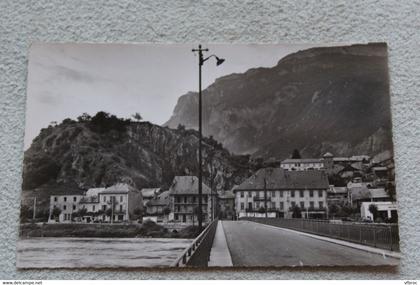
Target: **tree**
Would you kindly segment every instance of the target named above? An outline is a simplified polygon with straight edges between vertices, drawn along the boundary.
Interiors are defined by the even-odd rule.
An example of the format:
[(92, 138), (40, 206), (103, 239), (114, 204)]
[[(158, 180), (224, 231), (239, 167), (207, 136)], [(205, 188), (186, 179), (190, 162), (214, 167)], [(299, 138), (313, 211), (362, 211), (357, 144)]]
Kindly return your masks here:
[(378, 211), (379, 213), (377, 205), (373, 204), (370, 204), (368, 210), (369, 208), (369, 212), (373, 215), (373, 221), (375, 221), (377, 219)]
[(294, 149), (292, 155), (292, 157), (290, 158), (295, 159), (301, 159), (301, 156), (298, 149)]
[(20, 222), (23, 223), (25, 222), (32, 217), (32, 210), (26, 205), (21, 205), (20, 216)]
[(163, 210), (163, 214), (167, 216), (168, 215), (172, 212), (171, 211), (169, 207), (165, 207)]
[(185, 126), (181, 124), (178, 124), (177, 129), (177, 130), (184, 131), (186, 130)]
[(263, 206), (259, 208), (258, 211), (260, 213), (265, 213), (265, 206), (264, 208)]
[(292, 218), (302, 218), (301, 210), (299, 206), (295, 205), (296, 206), (292, 207)]
[(341, 209), (335, 204), (331, 204), (329, 207), (329, 214), (332, 215), (333, 220), (335, 216), (339, 211)]
[(83, 209), (79, 209), (75, 214), (76, 217), (82, 217), (86, 215), (87, 213), (87, 209), (85, 208), (81, 208)]
[(89, 114), (85, 113), (81, 114), (83, 115), (77, 117), (78, 122), (87, 122), (91, 120), (91, 116)]
[(57, 208), (59, 207), (54, 207), (51, 214), (52, 218), (57, 219), (58, 219), (60, 214), (61, 214), (61, 209)]
[(132, 115), (132, 117), (135, 121), (139, 122), (143, 120), (143, 117), (139, 114), (141, 113), (136, 112), (136, 113)]

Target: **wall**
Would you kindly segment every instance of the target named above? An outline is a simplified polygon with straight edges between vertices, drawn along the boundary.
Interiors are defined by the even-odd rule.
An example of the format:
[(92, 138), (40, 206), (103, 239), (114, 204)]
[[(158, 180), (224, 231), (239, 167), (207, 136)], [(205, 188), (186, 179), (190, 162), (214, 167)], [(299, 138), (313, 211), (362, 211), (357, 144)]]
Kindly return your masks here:
[[(321, 1), (267, 0), (172, 1), (142, 0), (85, 1), (43, 0), (36, 1), (14, 0), (1, 0), (0, 5), (0, 173), (1, 180), (0, 211), (0, 245), (0, 278), (13, 278), (26, 279), (33, 278), (54, 279), (81, 278), (85, 279), (98, 278), (130, 279), (161, 278), (172, 279), (195, 278), (280, 279), (289, 278), (327, 279), (414, 278), (420, 276), (420, 223), (414, 218), (419, 216), (419, 166), (420, 148), (419, 144), (420, 122), (419, 105), (420, 83), (419, 23), (420, 1), (354, 0)], [(395, 148), (397, 188), (400, 216), (401, 250), (404, 257), (399, 268), (395, 270), (376, 268), (345, 269), (341, 268), (315, 269), (250, 270), (246, 272), (232, 270), (181, 272), (155, 270), (136, 271), (54, 270), (35, 270), (15, 271), (15, 247), (18, 234), (18, 216), (22, 166), (27, 57), (28, 47), (33, 41), (66, 42), (217, 42), (248, 43), (307, 42), (353, 42), (386, 41), (389, 45), (389, 60), (392, 98), (391, 96)]]

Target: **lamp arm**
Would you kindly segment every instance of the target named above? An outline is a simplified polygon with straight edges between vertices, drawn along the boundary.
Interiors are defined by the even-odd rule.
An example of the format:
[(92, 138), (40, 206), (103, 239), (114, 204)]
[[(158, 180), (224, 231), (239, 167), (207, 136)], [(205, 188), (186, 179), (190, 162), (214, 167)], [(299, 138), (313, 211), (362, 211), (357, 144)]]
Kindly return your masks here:
[(218, 57), (214, 54), (211, 55), (202, 60), (203, 63), (209, 59), (209, 58), (213, 57), (217, 58)]

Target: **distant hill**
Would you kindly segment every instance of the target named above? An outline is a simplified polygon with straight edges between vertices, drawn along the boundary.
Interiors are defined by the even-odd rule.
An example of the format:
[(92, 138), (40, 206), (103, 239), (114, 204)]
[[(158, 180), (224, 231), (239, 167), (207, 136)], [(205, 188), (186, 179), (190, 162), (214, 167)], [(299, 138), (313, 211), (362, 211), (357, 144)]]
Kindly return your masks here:
[[(318, 157), (328, 151), (339, 156), (343, 155), (365, 154), (372, 155), (392, 149), (389, 87), (386, 44), (373, 44), (318, 48), (300, 51), (282, 58), (273, 68), (259, 68), (251, 69), (242, 74), (232, 74), (219, 78), (203, 92), (203, 129), (205, 135), (211, 135), (225, 147), (232, 152), (241, 154), (246, 153), (267, 158), (272, 157), (279, 159), (289, 157), (293, 149), (298, 149), (304, 157)], [(171, 117), (164, 125), (174, 129), (180, 124), (190, 128), (197, 128), (197, 93), (190, 92), (180, 97)]]

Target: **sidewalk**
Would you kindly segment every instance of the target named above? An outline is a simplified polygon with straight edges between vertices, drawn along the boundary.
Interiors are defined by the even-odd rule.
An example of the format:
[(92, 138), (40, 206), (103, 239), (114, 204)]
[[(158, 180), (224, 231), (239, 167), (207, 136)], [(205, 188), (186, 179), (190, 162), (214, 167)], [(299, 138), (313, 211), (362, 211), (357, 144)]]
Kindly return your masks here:
[[(303, 232), (290, 229), (279, 227), (258, 223), (264, 226), (277, 229), (296, 233), (302, 235), (325, 241), (345, 246), (377, 254), (384, 256), (391, 257), (399, 259), (401, 258), (401, 253), (373, 247), (346, 241), (327, 237), (322, 236)], [(254, 221), (249, 221), (252, 222)]]
[(210, 253), (210, 259), (208, 263), (208, 267), (226, 267), (233, 266), (231, 257), (229, 249), (227, 243), (223, 227), (222, 221), (218, 221), (217, 227), (212, 247)]

